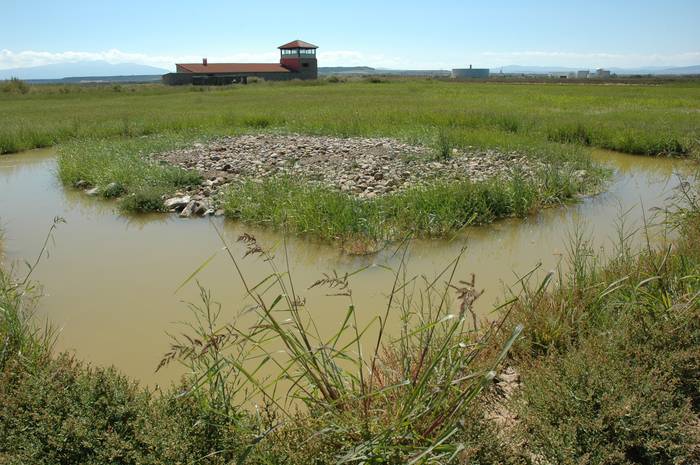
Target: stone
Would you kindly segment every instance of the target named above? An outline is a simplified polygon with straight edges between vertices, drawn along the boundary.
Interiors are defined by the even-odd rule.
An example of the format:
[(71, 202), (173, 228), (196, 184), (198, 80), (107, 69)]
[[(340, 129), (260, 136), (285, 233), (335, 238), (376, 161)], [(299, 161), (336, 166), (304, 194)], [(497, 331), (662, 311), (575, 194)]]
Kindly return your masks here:
[(207, 210), (208, 210), (208, 206), (204, 203), (199, 201), (196, 201), (193, 206), (192, 209), (192, 213), (196, 215), (204, 216)]
[[(205, 181), (199, 186), (186, 189), (192, 197), (186, 202), (177, 203), (177, 208), (184, 209), (193, 199), (205, 203), (206, 211), (213, 208), (216, 214), (219, 195), (225, 185), (240, 180), (249, 180), (259, 183), (268, 178), (280, 175), (287, 175), (345, 192), (349, 195), (364, 198), (371, 192), (378, 196), (390, 194), (418, 185), (424, 185), (435, 179), (454, 180), (460, 179), (483, 180), (494, 177), (512, 178), (515, 166), (526, 176), (532, 176), (544, 164), (516, 152), (499, 152), (495, 150), (482, 150), (475, 147), (463, 147), (453, 150), (449, 159), (438, 161), (433, 148), (408, 144), (387, 138), (341, 138), (322, 136), (267, 134), (256, 134), (220, 138), (212, 143), (200, 144), (188, 149), (156, 154), (154, 159), (184, 168), (198, 170)], [(577, 176), (585, 179), (585, 174), (579, 172)]]
[(79, 180), (75, 182), (74, 187), (78, 188), (79, 189), (86, 189), (90, 187), (90, 183), (84, 180)]
[(164, 205), (167, 210), (172, 210), (179, 211), (183, 209), (191, 202), (191, 198), (188, 194), (184, 196), (173, 197), (164, 201)]
[(182, 218), (188, 218), (192, 216), (193, 212), (194, 209), (197, 202), (195, 201), (190, 201), (182, 210), (179, 215)]
[(93, 188), (87, 189), (83, 192), (86, 192), (84, 193), (90, 196), (95, 196), (99, 195), (100, 191), (101, 190), (97, 187), (95, 187)]

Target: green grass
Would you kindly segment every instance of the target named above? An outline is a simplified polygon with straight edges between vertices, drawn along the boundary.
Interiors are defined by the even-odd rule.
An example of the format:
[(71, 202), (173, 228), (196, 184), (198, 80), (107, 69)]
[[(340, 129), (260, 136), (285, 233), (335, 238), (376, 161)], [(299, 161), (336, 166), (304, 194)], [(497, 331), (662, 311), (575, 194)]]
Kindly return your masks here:
[(81, 181), (99, 189), (102, 196), (106, 198), (123, 197), (119, 205), (124, 211), (135, 212), (164, 211), (161, 196), (185, 187), (199, 184), (201, 178), (199, 174), (175, 167), (158, 164), (147, 159), (149, 154), (184, 146), (184, 138), (170, 135), (135, 139), (123, 138), (111, 141), (99, 140), (87, 140), (68, 142), (60, 147), (59, 153), (58, 172), (61, 181), (68, 186), (74, 186)]
[[(228, 217), (250, 223), (284, 230), (325, 240), (333, 240), (351, 244), (368, 242), (370, 246), (378, 241), (399, 239), (410, 233), (419, 236), (443, 237), (453, 233), (470, 224), (485, 224), (504, 217), (523, 216), (545, 206), (569, 200), (578, 193), (594, 188), (603, 175), (586, 156), (570, 156), (565, 162), (559, 161), (537, 173), (533, 181), (518, 175), (509, 180), (497, 180), (480, 182), (460, 181), (444, 182), (436, 181), (424, 186), (413, 187), (401, 192), (369, 199), (360, 199), (339, 191), (287, 177), (267, 178), (260, 182), (249, 180), (232, 185), (222, 196), (222, 205)], [(588, 169), (591, 177), (585, 186), (571, 174), (575, 169)]]
[[(288, 267), (283, 249), (275, 257), (250, 234), (239, 237), (253, 260), (265, 260), (271, 273), (260, 282), (247, 280), (245, 262), (235, 257), (222, 236), (224, 248), (249, 297), (240, 306), (256, 318), (245, 326), (217, 304), (209, 291), (201, 289), (201, 303), (191, 306), (193, 320), (165, 354), (162, 364), (181, 362), (190, 374), (174, 389), (152, 394), (111, 369), (93, 369), (64, 355), (51, 355), (49, 341), (31, 319), (32, 287), (27, 279), (15, 280), (4, 270), (0, 272), (0, 337), (5, 348), (0, 375), (0, 459), (9, 463), (210, 463), (300, 464), (353, 463), (432, 463), (693, 464), (700, 460), (700, 298), (700, 196), (696, 187), (684, 185), (677, 209), (667, 219), (680, 233), (672, 243), (633, 249), (623, 227), (614, 255), (604, 267), (583, 233), (572, 234), (567, 267), (551, 273), (541, 284), (523, 279), (523, 288), (499, 310), (502, 319), (493, 324), (474, 325), (471, 312), (479, 288), (455, 275), (461, 257), (448, 264), (438, 276), (409, 278), (401, 260), (387, 303), (367, 327), (358, 326), (352, 298), (352, 275), (325, 274), (314, 285), (336, 295), (347, 310), (334, 331), (319, 332)], [(524, 380), (509, 399), (495, 397), (494, 377), (505, 364), (514, 368)], [(495, 425), (485, 413), (493, 411), (495, 401), (515, 415), (511, 425)], [(399, 318), (401, 331), (390, 337), (385, 330), (390, 314)], [(257, 409), (245, 408), (246, 401), (257, 398)], [(407, 245), (397, 251), (405, 257)]]
[(111, 87), (56, 86), (31, 86), (29, 93), (0, 92), (0, 102), (4, 110), (0, 118), (0, 153), (52, 145), (74, 139), (190, 132), (212, 135), (229, 134), (248, 129), (274, 128), (307, 133), (368, 136), (385, 135), (410, 140), (426, 140), (440, 128), (454, 144), (486, 146), (535, 145), (548, 140), (573, 142), (632, 153), (685, 155), (697, 152), (700, 99), (700, 84), (696, 81), (656, 85), (593, 85), (461, 83), (411, 79), (386, 81), (379, 85), (367, 82), (313, 82), (267, 83), (225, 88), (166, 87), (158, 85), (120, 86), (118, 91)]
[(697, 426), (700, 410), (700, 268), (700, 249), (696, 239), (700, 231), (700, 206), (697, 187), (685, 187), (685, 191), (677, 194), (679, 211), (669, 217), (669, 225), (681, 229), (678, 240), (655, 247), (648, 244), (640, 250), (631, 249), (628, 240), (630, 231), (621, 226), (614, 253), (605, 266), (591, 248), (591, 242), (579, 231), (572, 236), (567, 261), (568, 271), (550, 274), (540, 285), (527, 278), (516, 304), (510, 309), (511, 325), (517, 322), (526, 325), (526, 335), (511, 351), (511, 363), (518, 367), (523, 378), (523, 388), (511, 405), (522, 420), (513, 433), (530, 444), (531, 450), (549, 463), (696, 463), (700, 457), (700, 436)]

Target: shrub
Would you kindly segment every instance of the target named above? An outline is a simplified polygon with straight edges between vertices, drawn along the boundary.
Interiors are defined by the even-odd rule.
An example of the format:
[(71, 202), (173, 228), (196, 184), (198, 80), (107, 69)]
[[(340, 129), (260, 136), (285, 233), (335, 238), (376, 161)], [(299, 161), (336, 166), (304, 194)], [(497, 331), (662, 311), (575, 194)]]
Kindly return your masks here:
[(388, 81), (377, 76), (371, 76), (365, 78), (365, 82), (376, 84), (384, 83), (388, 82)]
[(450, 135), (447, 131), (443, 130), (438, 130), (435, 139), (435, 150), (436, 154), (435, 157), (437, 160), (444, 161), (448, 160), (452, 157), (455, 146), (452, 140)]
[(561, 143), (574, 143), (588, 146), (593, 144), (594, 138), (591, 130), (586, 127), (583, 124), (579, 123), (574, 125), (559, 127), (548, 131), (548, 140)]
[(179, 464), (199, 462), (210, 464), (228, 463), (240, 453), (246, 443), (243, 419), (237, 416), (213, 419), (207, 416), (196, 396), (182, 398), (166, 394), (161, 398), (156, 398), (114, 370), (87, 367), (64, 354), (54, 359), (46, 358), (32, 370), (14, 360), (0, 375), (0, 456), (11, 458), (9, 463), (58, 464)]
[(14, 93), (27, 94), (30, 90), (30, 86), (23, 81), (17, 78), (13, 77), (8, 81), (3, 82), (5, 83), (0, 84), (0, 90), (7, 93)]
[(161, 212), (165, 212), (166, 211), (163, 199), (162, 200), (163, 192), (156, 189), (145, 189), (134, 193), (133, 193), (123, 198), (119, 204), (120, 210), (127, 213), (138, 213)]
[(273, 124), (270, 118), (263, 116), (252, 116), (244, 119), (243, 122), (244, 125), (250, 128), (259, 129), (263, 129), (267, 128)]
[(101, 193), (104, 198), (116, 198), (121, 196), (126, 193), (125, 187), (119, 183), (114, 182), (108, 184)]
[(601, 337), (588, 339), (581, 347), (562, 353), (554, 353), (523, 375), (522, 401), (519, 405), (520, 433), (528, 442), (532, 451), (547, 463), (633, 464), (662, 464), (697, 463), (700, 457), (696, 448), (699, 438), (693, 425), (695, 418), (686, 399), (678, 394), (674, 388), (674, 380), (661, 370), (640, 366), (627, 359), (614, 344)]

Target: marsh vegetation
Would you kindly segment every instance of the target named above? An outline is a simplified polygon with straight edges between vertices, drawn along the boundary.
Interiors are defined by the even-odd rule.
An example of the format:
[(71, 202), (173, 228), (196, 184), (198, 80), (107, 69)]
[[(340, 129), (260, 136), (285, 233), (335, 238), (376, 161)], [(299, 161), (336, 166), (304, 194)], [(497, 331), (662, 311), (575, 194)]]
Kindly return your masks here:
[[(492, 463), (691, 464), (700, 461), (700, 299), (700, 200), (695, 180), (682, 182), (673, 202), (659, 219), (672, 234), (656, 242), (647, 223), (639, 231), (648, 239), (641, 249), (622, 220), (614, 248), (602, 257), (582, 229), (574, 231), (559, 266), (550, 272), (533, 271), (519, 277), (487, 319), (473, 307), (484, 294), (479, 276), (458, 274), (464, 250), (436, 273), (410, 274), (407, 265), (411, 234), (446, 237), (467, 225), (522, 214), (569, 199), (603, 181), (607, 172), (592, 162), (586, 147), (605, 147), (637, 154), (687, 156), (697, 155), (700, 87), (696, 82), (655, 86), (467, 85), (433, 81), (403, 81), (260, 84), (228, 89), (166, 89), (159, 86), (123, 86), (119, 88), (45, 87), (0, 94), (0, 101), (12, 110), (0, 116), (0, 149), (5, 152), (59, 143), (58, 175), (67, 186), (93, 187), (128, 211), (162, 211), (164, 196), (200, 183), (201, 174), (152, 161), (148, 155), (247, 131), (294, 132), (340, 136), (386, 136), (432, 148), (435, 160), (450, 158), (454, 148), (480, 147), (516, 151), (545, 162), (546, 167), (529, 180), (434, 183), (363, 201), (337, 191), (286, 177), (234, 184), (223, 194), (222, 205), (230, 217), (328, 240), (395, 240), (392, 250), (398, 261), (382, 308), (361, 309), (353, 278), (368, 271), (368, 266), (346, 274), (324, 269), (308, 287), (297, 283), (284, 235), (273, 245), (245, 233), (238, 237), (243, 259), (225, 234), (216, 229), (236, 283), (246, 291), (240, 315), (217, 303), (217, 291), (199, 286), (199, 300), (189, 304), (190, 320), (163, 350), (160, 368), (180, 363), (188, 373), (174, 386), (150, 390), (112, 369), (96, 368), (52, 350), (55, 331), (32, 317), (40, 290), (31, 282), (36, 261), (25, 271), (0, 267), (0, 460), (12, 463), (212, 463)], [(342, 312), (333, 328), (317, 325), (305, 295), (314, 289), (332, 295)], [(249, 276), (254, 262), (270, 268), (263, 278)], [(194, 286), (208, 259), (180, 285)], [(584, 170), (591, 176), (583, 183), (572, 171)], [(368, 321), (359, 318), (362, 311), (374, 311)]]
[[(52, 463), (168, 463), (193, 460), (214, 463), (524, 463), (695, 463), (698, 459), (700, 308), (700, 251), (697, 240), (700, 215), (697, 189), (686, 182), (677, 195), (677, 203), (663, 221), (678, 232), (678, 239), (636, 249), (628, 241), (630, 232), (621, 224), (616, 252), (603, 264), (582, 232), (572, 236), (564, 267), (538, 278), (534, 272), (521, 277), (492, 324), (475, 318), (471, 307), (481, 294), (478, 279), (455, 276), (459, 256), (434, 277), (411, 277), (400, 264), (385, 308), (368, 326), (358, 324), (349, 275), (323, 274), (312, 286), (326, 289), (344, 303), (347, 311), (334, 330), (318, 330), (308, 312), (303, 293), (286, 267), (284, 248), (274, 255), (251, 235), (240, 236), (248, 257), (241, 259), (228, 252), (231, 265), (247, 290), (249, 307), (256, 316), (255, 324), (242, 326), (218, 305), (211, 292), (201, 288), (201, 300), (191, 305), (192, 322), (166, 351), (161, 365), (182, 362), (190, 373), (178, 387), (155, 394), (138, 387), (113, 370), (89, 368), (65, 355), (51, 355), (48, 335), (26, 318), (34, 295), (29, 281), (2, 273), (0, 333), (5, 348), (0, 396), (5, 407), (0, 414), (0, 452), (12, 460)], [(271, 273), (259, 283), (246, 277), (246, 260), (265, 260)], [(402, 330), (389, 336), (385, 326), (390, 314), (399, 315)], [(257, 410), (246, 409), (247, 399), (257, 399)], [(405, 255), (409, 242), (396, 249)], [(271, 376), (264, 366), (276, 367)]]

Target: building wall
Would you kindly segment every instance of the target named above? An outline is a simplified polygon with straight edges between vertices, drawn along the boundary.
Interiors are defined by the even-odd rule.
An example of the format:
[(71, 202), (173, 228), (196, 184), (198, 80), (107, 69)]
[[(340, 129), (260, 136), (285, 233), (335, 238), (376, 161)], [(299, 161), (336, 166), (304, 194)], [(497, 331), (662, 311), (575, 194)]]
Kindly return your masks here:
[(468, 68), (463, 69), (452, 69), (452, 77), (456, 79), (488, 79), (490, 75), (490, 69)]
[(170, 73), (163, 75), (162, 82), (167, 85), (226, 85), (241, 82), (243, 78), (256, 77), (271, 81), (278, 81), (298, 79), (305, 80), (313, 80), (318, 78), (318, 68), (316, 58), (291, 58), (282, 60), (282, 64), (285, 65), (285, 61), (294, 60), (294, 68), (287, 66), (290, 69), (298, 69), (298, 71), (271, 73), (258, 72), (227, 74), (229, 73), (193, 73), (187, 72), (179, 67), (176, 73)]

